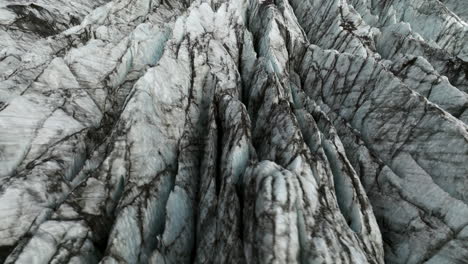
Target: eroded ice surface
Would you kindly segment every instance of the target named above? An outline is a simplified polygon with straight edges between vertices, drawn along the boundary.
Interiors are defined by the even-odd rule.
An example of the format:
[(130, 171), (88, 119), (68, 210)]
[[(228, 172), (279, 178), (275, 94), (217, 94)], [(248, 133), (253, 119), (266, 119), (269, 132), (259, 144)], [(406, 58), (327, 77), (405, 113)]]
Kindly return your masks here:
[(56, 1), (0, 0), (0, 262), (29, 264), (56, 263), (352, 263), (467, 263), (468, 253), (468, 2), (453, 0), (275, 0), (180, 0), (86, 0)]

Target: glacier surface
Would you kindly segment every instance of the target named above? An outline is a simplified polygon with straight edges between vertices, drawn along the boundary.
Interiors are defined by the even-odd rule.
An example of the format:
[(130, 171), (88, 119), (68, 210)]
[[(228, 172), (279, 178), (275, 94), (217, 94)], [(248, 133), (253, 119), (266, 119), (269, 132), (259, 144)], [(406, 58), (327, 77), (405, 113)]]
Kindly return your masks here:
[(357, 263), (434, 264), (468, 263), (468, 2), (461, 0), (68, 0), (0, 0), (0, 262), (25, 264), (66, 263), (80, 264), (271, 263)]

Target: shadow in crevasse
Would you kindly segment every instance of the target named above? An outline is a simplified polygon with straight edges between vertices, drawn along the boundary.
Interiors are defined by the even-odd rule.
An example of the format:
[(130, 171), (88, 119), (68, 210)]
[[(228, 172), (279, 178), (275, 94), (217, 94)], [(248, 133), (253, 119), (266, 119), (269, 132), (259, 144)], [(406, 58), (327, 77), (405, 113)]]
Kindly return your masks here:
[(52, 17), (49, 11), (36, 4), (31, 4), (27, 5), (9, 5), (6, 7), (17, 14), (17, 19), (9, 26), (13, 27), (17, 27), (19, 30), (31, 32), (37, 34), (42, 37), (46, 37), (56, 35), (59, 31), (54, 24)]
[(0, 263), (4, 263), (7, 258), (13, 250), (14, 248), (14, 246), (0, 246)]

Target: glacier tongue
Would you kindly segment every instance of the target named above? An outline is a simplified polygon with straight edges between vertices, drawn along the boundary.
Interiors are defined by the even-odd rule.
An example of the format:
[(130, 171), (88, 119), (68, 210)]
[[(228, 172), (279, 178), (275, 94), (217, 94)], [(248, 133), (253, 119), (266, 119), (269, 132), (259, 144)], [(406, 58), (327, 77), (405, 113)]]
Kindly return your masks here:
[(161, 0), (35, 0), (0, 0), (0, 262), (29, 264), (56, 263), (168, 263), (427, 263), (432, 264), (467, 263), (468, 251), (468, 2), (452, 0), (274, 0)]

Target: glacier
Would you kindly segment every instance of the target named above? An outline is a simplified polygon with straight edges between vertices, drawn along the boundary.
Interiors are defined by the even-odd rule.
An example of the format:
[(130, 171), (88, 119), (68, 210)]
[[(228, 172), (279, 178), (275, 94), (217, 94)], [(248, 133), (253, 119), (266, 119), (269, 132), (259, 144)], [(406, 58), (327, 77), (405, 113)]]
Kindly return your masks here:
[(0, 263), (38, 264), (53, 263), (93, 264), (258, 263), (348, 263), (435, 264), (468, 263), (468, 2), (457, 0), (51, 0), (0, 0)]

